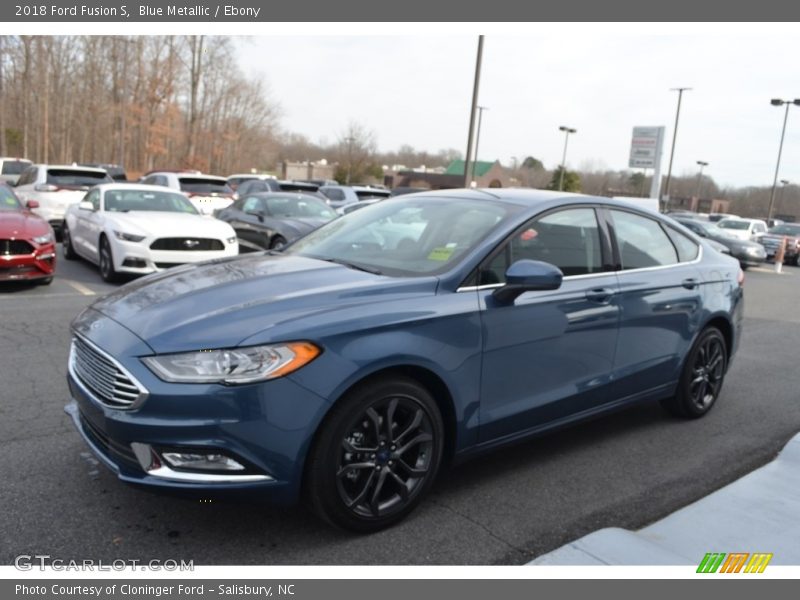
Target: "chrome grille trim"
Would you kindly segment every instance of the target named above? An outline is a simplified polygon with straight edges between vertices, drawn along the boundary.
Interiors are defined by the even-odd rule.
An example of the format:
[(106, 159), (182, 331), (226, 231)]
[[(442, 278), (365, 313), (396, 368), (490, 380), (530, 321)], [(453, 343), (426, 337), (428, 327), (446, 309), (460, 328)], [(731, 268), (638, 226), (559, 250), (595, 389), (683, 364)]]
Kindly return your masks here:
[(74, 334), (72, 339), (68, 367), (71, 375), (91, 397), (104, 406), (115, 409), (128, 410), (137, 408), (149, 395), (147, 389), (116, 360), (98, 347), (81, 336)]

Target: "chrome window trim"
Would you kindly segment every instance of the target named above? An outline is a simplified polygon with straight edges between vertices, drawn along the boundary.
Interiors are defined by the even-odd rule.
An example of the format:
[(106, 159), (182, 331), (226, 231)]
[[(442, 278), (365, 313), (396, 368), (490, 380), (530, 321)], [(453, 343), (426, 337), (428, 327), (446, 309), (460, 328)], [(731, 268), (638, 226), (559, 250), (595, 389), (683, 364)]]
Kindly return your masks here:
[[(695, 264), (701, 262), (703, 255), (703, 246), (698, 243), (698, 256), (693, 260), (664, 265), (627, 270), (623, 269), (602, 272), (568, 276), (563, 277), (563, 281), (579, 280), (596, 278), (615, 274), (619, 275), (632, 273), (647, 272), (666, 269)], [(506, 284), (500, 283), (477, 286), (469, 286), (459, 287), (456, 291), (456, 293), (488, 290), (502, 287)]]
[(95, 393), (91, 392), (77, 374), (74, 368), (75, 357), (74, 340), (70, 345), (70, 352), (68, 360), (68, 371), (74, 381), (80, 386), (81, 390), (93, 400), (104, 407), (115, 410), (126, 411), (134, 410), (140, 407), (143, 402), (149, 397), (149, 390), (114, 358), (82, 335), (73, 332), (73, 337), (78, 338), (99, 354), (108, 360), (118, 369), (138, 388), (140, 393), (137, 399), (128, 406), (124, 407), (115, 406), (108, 404), (98, 397)]

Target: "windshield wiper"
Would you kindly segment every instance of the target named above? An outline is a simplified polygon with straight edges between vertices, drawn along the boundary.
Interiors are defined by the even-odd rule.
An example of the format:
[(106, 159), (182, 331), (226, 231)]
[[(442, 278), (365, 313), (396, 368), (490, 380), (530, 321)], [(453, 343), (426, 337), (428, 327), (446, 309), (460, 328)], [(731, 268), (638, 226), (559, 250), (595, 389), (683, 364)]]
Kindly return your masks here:
[(374, 268), (361, 265), (335, 258), (318, 258), (321, 260), (338, 264), (345, 266), (352, 269), (361, 271), (377, 275), (382, 275), (383, 273), (379, 270)]

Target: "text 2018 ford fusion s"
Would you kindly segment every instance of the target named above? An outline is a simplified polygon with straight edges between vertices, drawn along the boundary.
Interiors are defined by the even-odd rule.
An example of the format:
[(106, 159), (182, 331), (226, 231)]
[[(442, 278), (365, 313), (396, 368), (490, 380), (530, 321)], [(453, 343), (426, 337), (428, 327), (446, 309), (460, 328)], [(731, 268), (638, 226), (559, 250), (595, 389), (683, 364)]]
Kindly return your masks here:
[(277, 502), (294, 502), (303, 494), (321, 517), (344, 528), (367, 532), (387, 526), (406, 516), (426, 494), (442, 465), (637, 401), (658, 400), (672, 413), (685, 417), (701, 417), (715, 404), (738, 342), (742, 310), (742, 275), (737, 261), (708, 249), (704, 242), (672, 221), (614, 200), (531, 190), (460, 190), (425, 193), (382, 202), (328, 223), (277, 254), (272, 252), (181, 267), (133, 282), (94, 303), (74, 320), (68, 379), (74, 401), (67, 408), (83, 438), (121, 480), (155, 488), (217, 492), (260, 492)]

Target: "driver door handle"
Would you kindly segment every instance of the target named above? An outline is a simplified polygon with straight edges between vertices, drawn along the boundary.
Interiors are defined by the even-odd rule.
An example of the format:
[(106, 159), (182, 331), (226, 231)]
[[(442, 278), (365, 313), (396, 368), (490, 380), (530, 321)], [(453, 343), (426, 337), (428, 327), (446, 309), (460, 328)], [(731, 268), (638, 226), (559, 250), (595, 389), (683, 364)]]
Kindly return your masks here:
[(588, 300), (602, 304), (608, 304), (616, 293), (613, 289), (609, 288), (595, 288), (586, 292), (586, 297)]

